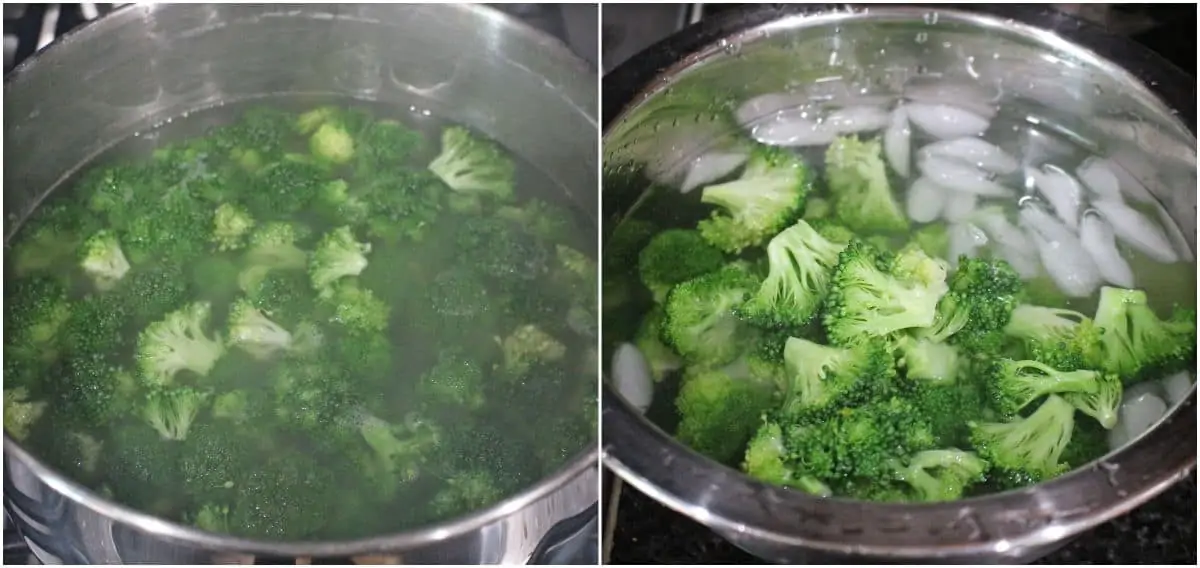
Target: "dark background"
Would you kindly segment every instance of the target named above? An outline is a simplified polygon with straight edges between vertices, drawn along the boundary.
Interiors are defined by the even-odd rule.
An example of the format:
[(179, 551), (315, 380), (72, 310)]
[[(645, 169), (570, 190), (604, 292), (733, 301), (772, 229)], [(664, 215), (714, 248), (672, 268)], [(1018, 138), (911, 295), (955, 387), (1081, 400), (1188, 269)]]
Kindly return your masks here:
[[(1063, 549), (1037, 562), (1043, 564), (1196, 564), (1196, 479), (1194, 474), (1174, 488), (1127, 515), (1084, 534)], [(665, 508), (627, 485), (622, 486), (614, 523), (609, 522), (612, 512), (605, 510), (605, 532), (612, 531), (608, 564), (756, 564), (762, 562), (731, 545), (701, 525)], [(1113, 33), (1128, 37), (1152, 49), (1194, 77), (1196, 73), (1196, 8), (1195, 4), (1155, 5), (1112, 4), (1057, 4), (1059, 10), (1101, 26)], [(606, 73), (647, 47), (694, 21), (742, 4), (616, 4), (602, 6), (601, 62)], [(604, 506), (609, 508), (613, 476), (606, 472)]]

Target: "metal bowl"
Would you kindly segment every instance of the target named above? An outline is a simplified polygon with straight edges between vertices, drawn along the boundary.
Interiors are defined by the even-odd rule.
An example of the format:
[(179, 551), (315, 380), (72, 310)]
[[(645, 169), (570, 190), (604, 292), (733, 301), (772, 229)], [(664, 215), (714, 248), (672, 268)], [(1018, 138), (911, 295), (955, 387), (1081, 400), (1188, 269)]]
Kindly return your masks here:
[[(332, 96), (407, 105), (416, 99), (440, 116), (468, 124), (495, 138), (564, 187), (585, 215), (595, 216), (597, 103), (595, 72), (558, 41), (488, 7), (468, 5), (307, 4), (303, 5), (128, 4), (66, 36), (7, 75), (4, 88), (5, 242), (47, 193), (109, 146), (166, 119), (215, 105), (281, 94)], [(594, 444), (551, 475), (506, 500), (472, 514), (408, 532), (340, 542), (268, 542), (205, 532), (126, 507), (83, 487), (48, 466), (4, 434), (4, 501), (34, 553), (45, 563), (150, 563), (185, 564), (253, 561), (255, 555), (281, 558), (370, 555), (362, 563), (526, 563), (540, 540), (556, 523), (583, 512), (597, 501), (598, 449)]]
[[(1195, 80), (1131, 42), (1041, 8), (988, 8), (969, 11), (891, 6), (857, 10), (775, 5), (721, 15), (691, 27), (640, 54), (603, 79), (605, 183), (602, 193), (606, 229), (618, 223), (645, 194), (646, 180), (619, 169), (658, 129), (635, 127), (639, 111), (673, 89), (697, 87), (741, 99), (786, 89), (796, 77), (843, 76), (885, 92), (918, 75), (974, 77), (1000, 86), (1002, 106), (1018, 107), (1028, 119), (1075, 136), (1074, 144), (1103, 150), (1139, 179), (1179, 231), (1178, 248), (1194, 251), (1196, 218)], [(1196, 389), (1149, 431), (1119, 451), (1050, 482), (1015, 491), (939, 504), (902, 505), (819, 498), (762, 483), (690, 451), (628, 404), (609, 384), (602, 398), (602, 457), (604, 464), (644, 494), (709, 527), (746, 551), (773, 562), (800, 563), (852, 561), (958, 563), (1023, 562), (1048, 554), (1082, 532), (1137, 507), (1187, 475), (1196, 465)], [(1124, 125), (1126, 129), (1095, 127), (1097, 114)], [(606, 347), (629, 338), (608, 336)]]

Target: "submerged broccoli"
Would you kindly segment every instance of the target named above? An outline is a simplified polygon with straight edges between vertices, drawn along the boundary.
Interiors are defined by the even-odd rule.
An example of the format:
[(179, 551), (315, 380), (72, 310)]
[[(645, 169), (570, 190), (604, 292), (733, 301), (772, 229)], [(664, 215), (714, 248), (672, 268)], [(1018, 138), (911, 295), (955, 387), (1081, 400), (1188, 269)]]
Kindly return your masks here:
[(1105, 371), (1119, 375), (1127, 385), (1182, 368), (1195, 357), (1196, 339), (1196, 315), (1193, 309), (1176, 309), (1168, 319), (1160, 319), (1147, 304), (1147, 297), (1145, 291), (1103, 287), (1094, 321), (1102, 330), (1101, 341), (1104, 348), (1097, 362)]
[(1022, 304), (1016, 307), (1004, 331), (1007, 335), (1022, 341), (1030, 356), (1034, 359), (1058, 369), (1066, 371), (1089, 367), (1098, 359), (1102, 347), (1100, 339), (1101, 330), (1087, 316), (1071, 310)]
[(643, 318), (634, 340), (635, 345), (649, 364), (653, 378), (657, 381), (661, 381), (667, 373), (680, 369), (683, 363), (678, 354), (663, 342), (662, 337), (663, 324), (665, 319), (665, 312), (661, 306), (657, 306)]
[(37, 276), (18, 280), (9, 286), (5, 293), (4, 344), (5, 373), (4, 378), (6, 384), (22, 384), (30, 381), (38, 369), (53, 361), (59, 355), (64, 333), (73, 314), (73, 309), (61, 284), (50, 277)]
[(215, 211), (213, 217), (213, 228), (211, 239), (220, 251), (234, 250), (242, 247), (249, 232), (253, 229), (255, 222), (248, 212), (240, 206), (228, 203), (222, 203)]
[(210, 394), (205, 391), (184, 387), (155, 388), (149, 395), (142, 409), (142, 415), (145, 420), (160, 436), (163, 440), (180, 441), (187, 438), (190, 427), (201, 409), (207, 402)]
[(942, 384), (955, 382), (961, 367), (959, 347), (926, 339), (909, 336), (901, 336), (897, 343), (900, 364), (905, 370), (906, 378)]
[(463, 356), (459, 349), (444, 349), (439, 353), (437, 363), (423, 375), (418, 386), (418, 392), (424, 399), (437, 400), (472, 410), (477, 409), (484, 404), (483, 379), (483, 370), (472, 361)]
[(949, 290), (939, 302), (937, 320), (931, 329), (923, 330), (922, 334), (936, 341), (947, 340), (973, 353), (995, 353), (1004, 342), (1004, 328), (1008, 324), (1023, 288), (1020, 277), (1006, 262), (969, 258), (965, 256), (959, 259), (957, 268), (948, 281)]
[(504, 495), (496, 486), (490, 474), (480, 471), (471, 471), (453, 475), (446, 479), (446, 487), (434, 495), (431, 504), (435, 513), (440, 516), (447, 516), (480, 509), (499, 500)]
[(228, 506), (208, 503), (206, 503), (198, 510), (187, 519), (189, 523), (201, 530), (221, 534), (228, 534), (231, 528), (229, 516), (230, 514)]
[(501, 342), (504, 356), (504, 369), (511, 376), (519, 376), (525, 373), (534, 365), (541, 362), (554, 362), (562, 359), (566, 353), (566, 347), (558, 340), (535, 325), (528, 324), (519, 326)]
[(731, 463), (738, 458), (760, 423), (760, 415), (772, 405), (775, 389), (773, 383), (755, 378), (741, 369), (731, 367), (724, 369), (704, 370), (698, 369), (686, 374), (675, 402), (680, 418), (675, 437), (693, 449), (717, 461)]
[(205, 302), (195, 302), (167, 315), (164, 319), (150, 325), (139, 334), (136, 357), (143, 380), (154, 385), (168, 385), (173, 383), (176, 373), (186, 370), (202, 376), (207, 375), (215, 363), (224, 353), (225, 349), (219, 333), (214, 333), (211, 340), (206, 332), (211, 314), (211, 305)]
[(655, 235), (643, 249), (638, 257), (638, 268), (642, 282), (651, 292), (656, 302), (664, 301), (671, 288), (678, 284), (718, 269), (725, 264), (724, 255), (717, 249), (709, 245), (697, 231), (682, 229), (667, 229)]
[(913, 233), (910, 243), (920, 248), (928, 255), (935, 258), (948, 259), (949, 255), (949, 233), (945, 224), (941, 223), (934, 223), (922, 226)]
[(277, 219), (294, 214), (307, 208), (318, 196), (322, 188), (329, 180), (329, 174), (323, 166), (307, 157), (289, 155), (274, 163), (266, 166), (256, 173), (253, 186), (246, 191), (239, 194), (244, 200), (250, 212), (258, 219)]
[(830, 341), (836, 344), (848, 345), (874, 338), (886, 338), (901, 330), (928, 327), (935, 324), (938, 304), (947, 289), (944, 265), (914, 248), (907, 248), (894, 257), (860, 241), (853, 241), (841, 252), (831, 280), (830, 291), (825, 304), (824, 322)]
[(743, 315), (757, 324), (774, 329), (796, 328), (805, 325), (816, 313), (828, 291), (831, 273), (845, 244), (832, 242), (821, 235), (804, 221), (799, 221), (773, 238), (766, 248), (770, 271), (758, 291), (740, 310)]
[(116, 234), (107, 230), (103, 230), (93, 235), (84, 242), (80, 250), (80, 264), (83, 271), (91, 280), (95, 287), (102, 292), (112, 289), (129, 271), (131, 267), (122, 250)]
[(784, 149), (760, 146), (753, 151), (741, 176), (733, 181), (705, 187), (702, 191), (702, 202), (718, 206), (710, 218), (700, 222), (698, 227), (701, 233), (713, 246), (730, 253), (737, 253), (748, 247), (760, 244), (768, 238), (781, 231), (799, 218), (811, 186), (810, 172), (807, 165), (796, 155)]
[(3, 414), (4, 428), (8, 435), (19, 441), (23, 440), (27, 437), (32, 426), (45, 412), (48, 404), (44, 401), (31, 401), (28, 390), (23, 387), (4, 389), (4, 410)]
[(500, 219), (491, 218), (472, 221), (464, 227), (457, 237), (456, 244), (462, 257), (472, 259), (473, 263), (483, 274), (510, 281), (525, 282), (537, 279), (548, 271), (552, 252), (549, 246), (510, 222)]
[(864, 141), (852, 136), (844, 136), (837, 139), (826, 151), (826, 178), (834, 200), (834, 206), (838, 219), (848, 227), (857, 231), (890, 233), (908, 231), (909, 222), (892, 193), (882, 155), (882, 147), (879, 140)]
[(39, 207), (25, 222), (11, 246), (10, 256), (14, 273), (20, 278), (37, 274), (61, 276), (64, 268), (74, 268), (78, 255), (77, 249), (85, 235), (89, 234), (92, 223), (92, 215), (82, 214), (79, 205), (49, 202)]
[(720, 270), (677, 285), (667, 297), (662, 334), (664, 341), (690, 363), (717, 366), (733, 362), (754, 339), (754, 332), (738, 319), (736, 311), (759, 285), (759, 280), (740, 265), (730, 265)]
[(309, 272), (314, 288), (324, 296), (332, 294), (333, 289), (332, 284), (343, 277), (359, 275), (366, 267), (368, 263), (366, 255), (371, 252), (371, 244), (357, 241), (349, 226), (342, 226), (327, 233), (318, 244), (312, 255), (309, 266)]
[(798, 338), (789, 338), (785, 344), (783, 356), (787, 373), (786, 394), (782, 409), (785, 413), (794, 414), (806, 410), (836, 406), (851, 406), (873, 400), (892, 388), (896, 372), (890, 353), (880, 344), (865, 344), (847, 348), (822, 345)]
[(1102, 373), (1089, 370), (1060, 371), (1042, 363), (1030, 360), (1015, 360), (1003, 358), (992, 362), (983, 379), (994, 407), (1003, 415), (1008, 416), (1015, 415), (1026, 406), (1041, 397), (1050, 394), (1076, 393), (1093, 395), (1097, 393)]
[(1105, 429), (1111, 429), (1115, 427), (1118, 419), (1118, 412), (1124, 393), (1124, 389), (1120, 379), (1115, 375), (1096, 371), (1096, 389), (1090, 392), (1076, 391), (1069, 391), (1061, 393), (1062, 398), (1072, 404), (1076, 409), (1093, 418)]
[(542, 240), (554, 243), (562, 243), (568, 241), (572, 234), (572, 225), (574, 218), (572, 211), (564, 207), (536, 198), (527, 201), (520, 206), (512, 205), (507, 205), (498, 209), (495, 214), (499, 218), (504, 219), (523, 227), (531, 234)]
[(244, 291), (252, 291), (272, 270), (292, 270), (304, 268), (309, 256), (295, 244), (300, 235), (296, 225), (284, 222), (274, 222), (260, 226), (250, 235), (249, 244), (243, 258), (245, 266), (238, 276), (239, 287)]
[(982, 481), (989, 467), (988, 463), (972, 453), (955, 449), (921, 451), (912, 456), (903, 467), (898, 468), (897, 479), (911, 486), (917, 501), (930, 502), (955, 500), (962, 497), (964, 489), (970, 484)]
[(1059, 460), (1070, 439), (1074, 425), (1075, 408), (1067, 401), (1056, 395), (1050, 395), (1031, 415), (1006, 422), (973, 422), (969, 424), (972, 443), (980, 456), (1002, 470), (1008, 478), (1034, 483), (1053, 478), (1065, 472), (1068, 466)]
[(352, 332), (363, 333), (379, 333), (387, 328), (392, 309), (369, 289), (359, 286), (355, 281), (343, 281), (326, 289), (327, 296), (324, 301), (334, 309), (329, 322), (337, 324)]
[(310, 153), (320, 159), (335, 164), (343, 164), (348, 162), (354, 157), (355, 151), (354, 139), (342, 124), (331, 122), (324, 122), (311, 136), (309, 142)]
[(258, 359), (269, 359), (281, 352), (290, 349), (293, 344), (293, 337), (291, 333), (270, 319), (247, 299), (239, 299), (233, 305), (228, 316), (228, 343), (240, 348)]
[(437, 445), (441, 436), (440, 429), (416, 415), (409, 415), (403, 424), (392, 424), (359, 408), (350, 411), (344, 418), (345, 424), (356, 429), (372, 450), (377, 463), (387, 475), (397, 483), (406, 483), (414, 480), (418, 477), (431, 449)]
[(489, 195), (505, 201), (512, 197), (514, 181), (514, 163), (494, 142), (478, 137), (465, 128), (451, 125), (442, 132), (442, 148), (440, 154), (429, 164), (428, 169), (439, 177), (452, 189), (457, 192), (476, 195)]

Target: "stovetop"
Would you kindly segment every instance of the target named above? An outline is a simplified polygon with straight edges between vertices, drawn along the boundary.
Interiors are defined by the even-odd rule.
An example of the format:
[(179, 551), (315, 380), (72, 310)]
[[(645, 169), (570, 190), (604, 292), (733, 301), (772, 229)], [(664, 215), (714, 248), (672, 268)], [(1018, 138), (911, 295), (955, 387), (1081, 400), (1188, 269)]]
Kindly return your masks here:
[[(59, 36), (124, 4), (17, 4), (5, 3), (3, 7), (4, 69), (5, 74)], [(583, 59), (598, 68), (598, 8), (594, 5), (529, 3), (525, 4), (498, 4), (493, 7), (557, 38)], [(578, 565), (596, 565), (598, 561), (598, 505), (594, 505), (586, 511), (553, 527), (533, 554), (529, 564)], [(5, 512), (3, 522), (4, 564), (39, 564)], [(340, 559), (324, 560), (314, 559), (315, 564), (327, 563), (346, 564)]]
[[(756, 564), (762, 562), (735, 547), (705, 527), (666, 508), (605, 472), (603, 557), (606, 564)], [(1169, 491), (1127, 515), (1089, 531), (1064, 548), (1038, 562), (1048, 564), (1196, 564), (1196, 479), (1195, 474)], [(1056, 8), (1107, 28), (1110, 32), (1131, 37), (1195, 76), (1196, 70), (1196, 6), (1192, 5), (1062, 4)], [(601, 67), (606, 74), (628, 59), (689, 24), (742, 5), (738, 4), (615, 4), (602, 6)]]

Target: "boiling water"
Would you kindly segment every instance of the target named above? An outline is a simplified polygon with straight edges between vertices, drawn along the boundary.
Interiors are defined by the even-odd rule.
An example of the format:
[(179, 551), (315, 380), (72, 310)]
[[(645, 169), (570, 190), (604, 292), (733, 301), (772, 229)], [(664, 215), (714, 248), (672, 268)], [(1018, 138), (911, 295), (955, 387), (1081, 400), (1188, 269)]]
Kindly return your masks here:
[[(587, 331), (572, 333), (563, 325), (555, 336), (566, 345), (566, 358), (556, 367), (562, 376), (531, 376), (514, 386), (498, 387), (491, 369), (498, 355), (497, 341), (510, 330), (482, 326), (461, 345), (449, 345), (420, 321), (429, 311), (427, 294), (437, 274), (457, 264), (454, 240), (471, 218), (452, 214), (445, 208), (420, 244), (405, 240), (393, 245), (375, 241), (359, 281), (391, 306), (390, 335), (394, 365), (390, 380), (374, 382), (359, 392), (372, 413), (397, 424), (414, 409), (443, 429), (442, 439), (456, 441), (464, 447), (436, 454), (425, 467), (443, 473), (452, 469), (451, 460), (466, 460), (475, 469), (488, 473), (499, 491), (491, 501), (514, 494), (554, 471), (582, 451), (595, 435), (584, 408), (595, 396), (594, 342)], [(444, 475), (426, 474), (399, 489), (391, 499), (376, 498), (346, 455), (340, 455), (325, 441), (267, 423), (246, 425), (257, 434), (263, 462), (305, 458), (328, 467), (335, 499), (318, 502), (329, 522), (313, 534), (291, 534), (281, 519), (273, 527), (230, 527), (230, 532), (269, 538), (357, 538), (398, 531), (470, 511), (462, 509), (440, 514), (430, 510), (430, 499), (448, 486)], [(71, 385), (57, 386), (52, 379), (28, 386), (33, 399), (49, 401), (47, 412), (37, 421), (23, 445), (67, 475), (130, 506), (178, 521), (189, 522), (199, 503), (184, 491), (184, 480), (172, 476), (133, 488), (112, 478), (114, 453), (102, 450), (98, 463), (86, 468), (73, 440), (76, 421), (55, 403)], [(378, 118), (395, 119), (421, 132), (426, 139), (423, 152), (410, 162), (419, 168), (439, 153), (439, 132), (449, 124), (418, 103), (403, 105), (306, 99), (271, 99), (226, 105), (175, 118), (117, 144), (79, 172), (84, 176), (92, 166), (143, 158), (165, 143), (203, 135), (208, 128), (233, 122), (247, 108), (263, 105), (300, 112), (324, 103), (357, 107)], [(415, 392), (416, 380), (437, 361), (439, 348), (456, 347), (479, 362), (485, 373), (485, 405), (472, 412), (426, 404)], [(573, 217), (566, 223), (574, 232), (565, 244), (591, 257), (595, 249), (594, 222), (568, 197), (568, 193), (533, 166), (516, 156), (516, 205), (535, 198), (561, 207)], [(552, 320), (566, 321), (568, 306), (547, 277), (530, 281), (523, 289), (503, 291), (520, 296), (513, 302), (553, 311)], [(241, 355), (236, 388), (271, 393), (270, 366)], [(189, 295), (213, 301), (212, 331), (224, 327), (219, 301), (228, 304), (228, 293), (192, 281)], [(150, 427), (136, 415), (87, 432), (106, 448), (117, 430)], [(303, 211), (296, 217), (320, 235), (333, 227), (312, 211)], [(75, 176), (47, 198), (46, 205), (72, 199)], [(195, 264), (201, 266), (232, 262), (237, 256), (218, 252)], [(203, 409), (192, 426), (199, 429), (214, 419)], [(132, 352), (117, 357), (132, 368)], [(223, 358), (238, 358), (238, 350), (231, 347)], [(18, 230), (10, 244), (19, 244), (24, 234)], [(126, 331), (133, 338), (140, 328), (130, 325)], [(535, 322), (540, 314), (528, 313), (528, 321)], [(501, 291), (488, 289), (489, 294), (499, 298)], [(295, 151), (306, 148), (297, 138)], [(505, 321), (503, 327), (525, 322)]]

